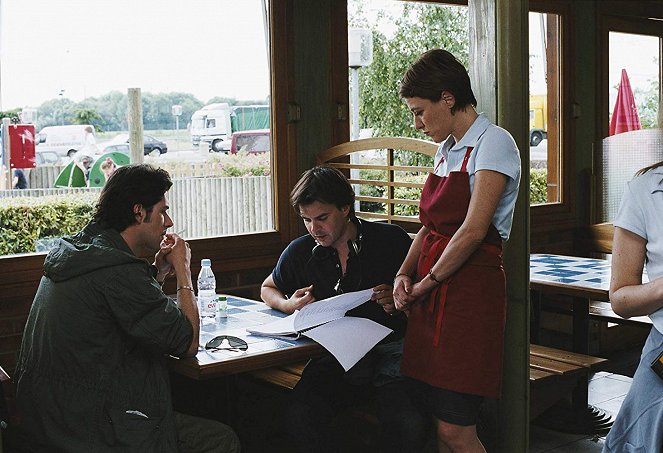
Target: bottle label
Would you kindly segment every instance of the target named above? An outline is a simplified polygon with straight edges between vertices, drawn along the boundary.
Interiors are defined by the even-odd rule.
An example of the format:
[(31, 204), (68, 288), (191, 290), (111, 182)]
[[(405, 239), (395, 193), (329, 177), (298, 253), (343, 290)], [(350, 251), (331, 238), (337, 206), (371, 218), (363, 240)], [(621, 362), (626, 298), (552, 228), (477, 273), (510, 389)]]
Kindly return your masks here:
[(217, 296), (213, 291), (205, 290), (199, 292), (198, 298), (200, 314), (201, 317), (206, 317), (215, 318), (217, 311)]

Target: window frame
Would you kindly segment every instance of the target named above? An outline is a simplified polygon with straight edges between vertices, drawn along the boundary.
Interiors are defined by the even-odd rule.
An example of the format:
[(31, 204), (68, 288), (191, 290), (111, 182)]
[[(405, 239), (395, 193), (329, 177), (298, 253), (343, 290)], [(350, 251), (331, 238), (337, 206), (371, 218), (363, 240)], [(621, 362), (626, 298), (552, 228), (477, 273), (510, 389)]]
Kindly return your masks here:
[[(297, 220), (289, 203), (290, 188), (294, 183), (293, 178), (297, 173), (296, 165), (297, 155), (293, 131), (294, 125), (288, 121), (287, 104), (294, 91), (294, 83), (287, 75), (292, 72), (293, 62), (292, 53), (289, 49), (292, 44), (292, 2), (288, 0), (269, 0), (269, 14), (271, 109), (270, 117), (272, 138), (272, 188), (274, 220), (274, 231), (186, 240), (191, 246), (192, 256), (210, 258), (215, 264), (215, 271), (230, 272), (273, 266), (284, 247), (297, 233)], [(25, 287), (24, 281), (38, 281), (37, 275), (41, 275), (45, 253), (36, 253), (0, 256), (0, 285)], [(16, 279), (11, 276), (18, 270), (26, 273), (24, 278)], [(194, 276), (200, 265), (192, 260), (191, 267)]]
[(573, 39), (573, 31), (570, 1), (559, 1), (552, 3), (542, 0), (530, 0), (529, 12), (545, 14), (555, 14), (559, 16), (560, 28), (560, 66), (558, 83), (560, 87), (559, 124), (560, 131), (559, 140), (560, 151), (559, 180), (559, 201), (557, 202), (530, 206), (530, 220), (532, 232), (539, 232), (566, 229), (576, 225), (576, 217), (574, 201), (574, 180), (575, 168), (573, 148), (574, 135), (574, 123), (572, 114), (573, 86), (573, 76), (570, 66), (567, 62), (573, 61), (571, 46)]

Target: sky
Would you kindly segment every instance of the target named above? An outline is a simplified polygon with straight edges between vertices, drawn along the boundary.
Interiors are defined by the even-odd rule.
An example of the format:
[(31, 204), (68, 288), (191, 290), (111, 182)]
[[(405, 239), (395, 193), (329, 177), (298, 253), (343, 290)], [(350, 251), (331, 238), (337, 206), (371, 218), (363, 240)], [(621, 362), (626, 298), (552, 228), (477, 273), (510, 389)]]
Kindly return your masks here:
[(262, 0), (0, 0), (0, 110), (37, 106), (47, 100), (57, 98), (63, 89), (63, 96), (77, 102), (87, 97), (103, 95), (113, 90), (124, 92), (129, 88), (141, 88), (143, 93), (189, 92), (205, 103), (214, 96), (232, 97), (245, 100), (264, 100), (269, 94), (269, 74), (262, 11)]

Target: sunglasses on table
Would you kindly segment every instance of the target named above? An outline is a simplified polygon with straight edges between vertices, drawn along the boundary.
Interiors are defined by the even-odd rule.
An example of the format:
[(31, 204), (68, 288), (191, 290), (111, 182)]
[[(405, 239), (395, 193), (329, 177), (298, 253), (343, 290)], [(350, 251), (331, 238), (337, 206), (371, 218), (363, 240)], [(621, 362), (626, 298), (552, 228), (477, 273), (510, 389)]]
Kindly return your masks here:
[(222, 350), (228, 350), (237, 352), (240, 351), (245, 351), (248, 349), (248, 345), (246, 341), (238, 337), (225, 335), (221, 335), (213, 338), (206, 343), (205, 348), (207, 350), (217, 351)]

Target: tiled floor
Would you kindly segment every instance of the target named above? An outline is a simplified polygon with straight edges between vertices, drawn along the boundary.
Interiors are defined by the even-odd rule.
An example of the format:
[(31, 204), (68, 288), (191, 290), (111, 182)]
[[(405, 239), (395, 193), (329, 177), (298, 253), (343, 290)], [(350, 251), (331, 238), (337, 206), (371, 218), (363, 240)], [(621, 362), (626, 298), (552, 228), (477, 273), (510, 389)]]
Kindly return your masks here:
[[(601, 452), (605, 438), (596, 436), (561, 433), (539, 427), (532, 424), (530, 430), (530, 453), (539, 453), (548, 452), (552, 453)], [(612, 414), (616, 415), (630, 386), (632, 378), (625, 376), (604, 372), (598, 372), (591, 377), (589, 384), (589, 403)]]

